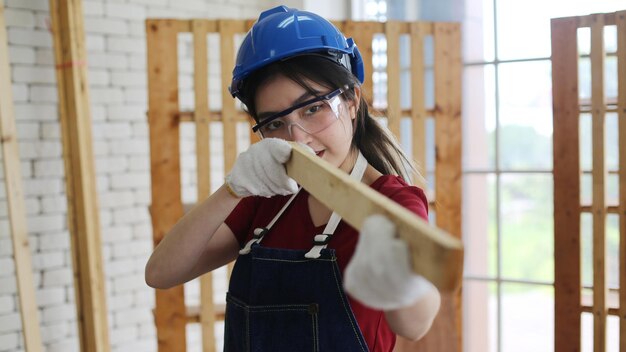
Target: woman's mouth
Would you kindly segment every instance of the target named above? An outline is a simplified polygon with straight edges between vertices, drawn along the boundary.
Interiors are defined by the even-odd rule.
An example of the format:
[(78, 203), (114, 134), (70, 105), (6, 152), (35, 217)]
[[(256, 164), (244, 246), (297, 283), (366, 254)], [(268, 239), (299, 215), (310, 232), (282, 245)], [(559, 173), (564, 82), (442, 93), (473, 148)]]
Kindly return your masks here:
[(322, 157), (324, 154), (324, 150), (320, 150), (322, 151), (316, 151), (315, 153), (318, 157)]

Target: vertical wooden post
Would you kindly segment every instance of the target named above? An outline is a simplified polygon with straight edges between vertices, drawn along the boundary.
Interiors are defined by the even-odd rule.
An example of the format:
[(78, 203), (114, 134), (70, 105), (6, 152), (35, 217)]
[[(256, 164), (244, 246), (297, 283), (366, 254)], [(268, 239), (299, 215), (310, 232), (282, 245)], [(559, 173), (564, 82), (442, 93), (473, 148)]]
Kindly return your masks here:
[(234, 104), (232, 96), (228, 90), (232, 77), (232, 70), (235, 63), (234, 50), (234, 34), (244, 31), (244, 23), (240, 21), (230, 20), (220, 20), (218, 25), (220, 36), (221, 71), (222, 83), (222, 112), (223, 134), (224, 158), (224, 169), (225, 173), (229, 172), (234, 164), (237, 156), (237, 142), (236, 123), (237, 111)]
[(15, 266), (17, 290), (26, 352), (37, 352), (42, 350), (42, 344), (40, 332), (38, 311), (35, 296), (34, 281), (32, 272), (31, 257), (27, 227), (27, 221), (22, 184), (16, 126), (15, 126), (11, 77), (6, 26), (4, 15), (4, 2), (0, 0), (0, 143), (4, 168), (5, 183), (9, 215), (9, 222), (13, 247), (13, 254)]
[(400, 32), (400, 23), (395, 21), (390, 21), (385, 24), (385, 32), (387, 40), (387, 105), (387, 116), (389, 129), (396, 137), (400, 142), (400, 122), (402, 118), (400, 90), (400, 54), (399, 50)]
[(551, 20), (553, 111), (554, 215), (554, 248), (559, 248), (555, 252), (555, 351), (580, 351), (580, 321), (581, 284), (580, 270), (571, 268), (580, 268), (580, 178), (571, 176), (580, 174), (579, 155), (579, 124), (578, 79), (577, 24), (575, 18), (565, 18)]
[(592, 151), (593, 169), (592, 173), (593, 183), (592, 189), (593, 193), (592, 209), (593, 217), (593, 302), (594, 324), (594, 352), (602, 352), (606, 351), (606, 329), (608, 310), (607, 306), (606, 259), (606, 215), (605, 192), (606, 167), (604, 158), (605, 128), (604, 64), (605, 57), (604, 40), (604, 14), (592, 15), (591, 34), (591, 71), (592, 89), (591, 93), (592, 107)]
[(374, 98), (373, 93), (373, 75), (374, 70), (372, 61), (373, 53), (373, 48), (372, 44), (375, 31), (374, 30), (374, 23), (370, 22), (358, 22), (348, 21), (344, 27), (345, 31), (344, 32), (347, 37), (352, 37), (360, 52), (364, 63), (365, 77), (362, 87), (362, 94), (372, 103)]
[(619, 244), (619, 265), (618, 272), (620, 273), (619, 284), (619, 307), (620, 335), (619, 352), (626, 352), (626, 11), (621, 11), (616, 13), (615, 17), (617, 27), (618, 55), (618, 101), (617, 108), (618, 112), (619, 128), (619, 218), (620, 239)]
[(109, 351), (108, 330), (105, 285), (101, 252), (100, 228), (95, 174), (93, 161), (90, 107), (87, 76), (82, 4), (81, 0), (72, 0), (64, 1), (50, 0), (50, 11), (52, 19), (59, 105), (65, 165), (66, 188), (68, 200), (68, 215), (73, 257), (73, 266), (76, 280), (75, 284), (77, 313), (81, 351)]
[(425, 134), (426, 112), (425, 105), (424, 54), (424, 37), (427, 25), (419, 22), (414, 22), (410, 24), (411, 41), (410, 45), (411, 61), (411, 98), (412, 146), (412, 157), (417, 163), (418, 170), (424, 175), (426, 175), (426, 151)]
[[(455, 236), (461, 238), (462, 224), (461, 212), (462, 204), (462, 126), (461, 122), (462, 80), (461, 40), (460, 25), (456, 23), (435, 23), (433, 30), (434, 39), (435, 85), (435, 177), (436, 181), (435, 190), (437, 206), (437, 226)], [(453, 337), (449, 336), (438, 336), (439, 346), (438, 351), (462, 351), (461, 289), (455, 294), (451, 294), (447, 297), (443, 296), (442, 305), (443, 309), (438, 320), (446, 325), (441, 326), (440, 332), (444, 334), (459, 334)]]
[[(148, 58), (148, 99), (149, 109), (148, 113), (151, 157), (152, 203), (151, 207), (154, 245), (156, 246), (183, 215), (183, 206), (181, 201), (179, 126), (177, 34), (178, 30), (175, 20), (148, 21), (146, 27)], [(155, 318), (159, 351), (186, 351), (186, 312), (184, 302), (184, 286), (180, 285), (167, 290), (156, 290), (156, 299)]]
[[(194, 56), (194, 89), (195, 105), (194, 116), (195, 126), (197, 177), (198, 202), (201, 202), (210, 195), (210, 136), (209, 129), (210, 123), (208, 92), (208, 69), (207, 46), (208, 20), (192, 20), (191, 24), (193, 34)], [(214, 330), (215, 322), (215, 312), (213, 300), (213, 278), (210, 272), (200, 277), (200, 320), (202, 335), (203, 352), (215, 352), (216, 347)]]
[[(420, 23), (410, 30), (414, 33), (424, 31), (434, 36), (435, 74), (435, 133), (436, 163), (435, 167), (437, 214), (437, 226), (457, 237), (461, 237), (461, 220), (462, 172), (461, 157), (462, 153), (461, 108), (462, 67), (461, 50), (460, 25), (456, 23)], [(428, 334), (418, 342), (412, 342), (399, 338), (394, 351), (443, 351), (458, 352), (462, 350), (461, 289), (457, 292), (442, 295), (441, 309)], [(423, 81), (419, 82), (413, 77), (413, 90), (418, 85), (424, 85)], [(420, 66), (419, 59), (413, 59), (412, 65)], [(424, 99), (422, 94), (418, 97), (414, 91), (413, 99)], [(413, 109), (420, 109), (420, 105), (412, 105)], [(416, 140), (413, 135), (414, 142), (422, 143), (423, 141)], [(415, 45), (414, 38), (411, 45)], [(456, 260), (462, 261), (463, 257)]]

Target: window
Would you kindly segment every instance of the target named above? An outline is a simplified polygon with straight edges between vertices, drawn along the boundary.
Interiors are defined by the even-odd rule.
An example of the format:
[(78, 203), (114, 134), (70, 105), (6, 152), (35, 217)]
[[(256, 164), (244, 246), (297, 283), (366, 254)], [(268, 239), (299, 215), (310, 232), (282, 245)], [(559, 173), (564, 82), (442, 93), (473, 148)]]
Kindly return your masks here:
[[(617, 11), (624, 5), (612, 0), (592, 1), (558, 1), (464, 0), (465, 10), (463, 21), (464, 85), (464, 238), (466, 246), (466, 259), (464, 289), (464, 350), (470, 352), (553, 351), (554, 316), (553, 261), (552, 122), (550, 41), (550, 18)], [(609, 286), (617, 286), (617, 224), (610, 216), (607, 220), (608, 264), (610, 273)], [(591, 247), (585, 243), (590, 241), (589, 227), (583, 216), (583, 283), (591, 285)], [(590, 97), (590, 68), (583, 58), (580, 65), (580, 82), (581, 98)], [(591, 351), (592, 321), (590, 316), (583, 316), (583, 351)], [(582, 29), (579, 33), (579, 52), (589, 51), (589, 34)], [(581, 154), (582, 168), (590, 170), (591, 140)], [(606, 31), (606, 52), (615, 51), (615, 33), (609, 27)], [(607, 115), (607, 152), (612, 153), (609, 146), (617, 146), (610, 129), (611, 116)], [(607, 75), (607, 97), (616, 96), (615, 77)], [(617, 323), (609, 321), (608, 336), (617, 336)], [(608, 339), (608, 351), (618, 351), (617, 339)], [(585, 135), (586, 129), (581, 127), (582, 144), (591, 137)], [(618, 191), (608, 189), (607, 198), (615, 197)], [(607, 165), (611, 171), (610, 161), (616, 156), (607, 155)], [(423, 1), (422, 8), (427, 7), (435, 1)], [(591, 124), (582, 116), (581, 123)]]

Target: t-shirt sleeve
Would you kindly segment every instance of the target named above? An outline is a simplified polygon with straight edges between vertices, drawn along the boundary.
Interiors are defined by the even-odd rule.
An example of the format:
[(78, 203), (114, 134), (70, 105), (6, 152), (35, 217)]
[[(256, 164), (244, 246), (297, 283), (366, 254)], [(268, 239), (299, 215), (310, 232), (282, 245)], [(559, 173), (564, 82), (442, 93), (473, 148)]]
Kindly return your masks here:
[(424, 192), (421, 188), (407, 184), (401, 177), (395, 176), (397, 177), (389, 178), (381, 185), (379, 192), (385, 195), (396, 202), (419, 216), (428, 222), (428, 201)]
[(247, 197), (242, 199), (229, 215), (224, 222), (229, 227), (236, 237), (242, 248), (246, 239), (251, 230), (250, 230), (258, 205), (258, 199), (255, 197)]

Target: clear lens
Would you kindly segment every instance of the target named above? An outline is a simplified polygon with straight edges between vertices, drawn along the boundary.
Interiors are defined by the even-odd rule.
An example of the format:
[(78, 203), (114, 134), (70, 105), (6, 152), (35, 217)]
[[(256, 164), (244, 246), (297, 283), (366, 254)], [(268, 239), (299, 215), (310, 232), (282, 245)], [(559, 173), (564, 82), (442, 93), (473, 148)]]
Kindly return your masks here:
[(324, 100), (312, 103), (296, 110), (290, 114), (279, 118), (274, 119), (270, 122), (262, 126), (259, 130), (264, 138), (281, 138), (286, 139), (291, 137), (291, 131), (294, 125), (309, 134), (315, 134), (325, 129), (337, 120), (340, 115), (339, 109), (341, 105), (341, 100), (338, 95), (328, 100)]

